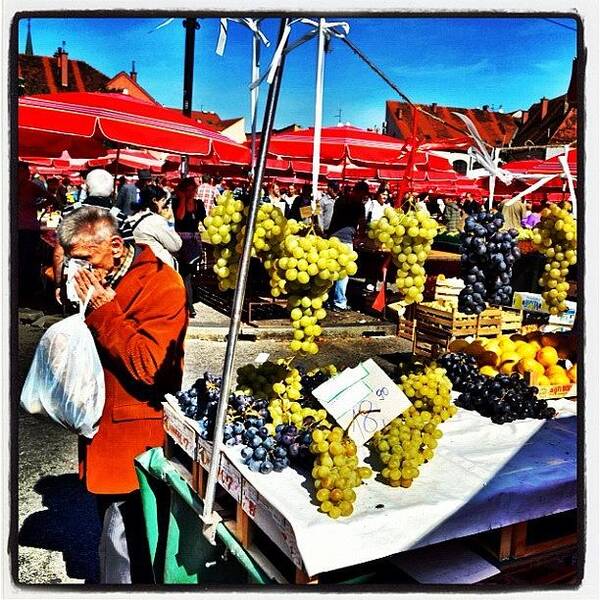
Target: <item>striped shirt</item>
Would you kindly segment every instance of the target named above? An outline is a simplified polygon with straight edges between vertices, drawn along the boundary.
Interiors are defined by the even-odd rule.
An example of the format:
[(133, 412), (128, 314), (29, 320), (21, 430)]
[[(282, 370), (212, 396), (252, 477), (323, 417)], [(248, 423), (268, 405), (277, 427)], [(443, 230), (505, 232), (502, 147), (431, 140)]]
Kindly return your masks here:
[(93, 196), (87, 196), (84, 202), (76, 202), (65, 207), (61, 213), (60, 221), (77, 209), (83, 206), (96, 206), (108, 210), (117, 220), (119, 234), (127, 245), (135, 245), (135, 241), (131, 225), (124, 213), (116, 207), (110, 205), (110, 199), (108, 198)]

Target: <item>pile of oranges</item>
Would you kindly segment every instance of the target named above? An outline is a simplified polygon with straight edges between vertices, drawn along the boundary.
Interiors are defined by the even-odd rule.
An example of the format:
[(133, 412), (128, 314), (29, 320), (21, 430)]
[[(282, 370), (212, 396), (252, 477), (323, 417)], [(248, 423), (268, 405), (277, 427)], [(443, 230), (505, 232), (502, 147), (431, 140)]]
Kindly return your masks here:
[(463, 340), (454, 340), (448, 349), (453, 352), (463, 352), (475, 356), (482, 374), (492, 377), (499, 373), (506, 374), (517, 372), (524, 376), (529, 373), (535, 385), (568, 385), (577, 381), (576, 349), (576, 338), (570, 334), (545, 334), (536, 332), (525, 335), (515, 334), (511, 336), (502, 335), (495, 338), (483, 338), (470, 342)]

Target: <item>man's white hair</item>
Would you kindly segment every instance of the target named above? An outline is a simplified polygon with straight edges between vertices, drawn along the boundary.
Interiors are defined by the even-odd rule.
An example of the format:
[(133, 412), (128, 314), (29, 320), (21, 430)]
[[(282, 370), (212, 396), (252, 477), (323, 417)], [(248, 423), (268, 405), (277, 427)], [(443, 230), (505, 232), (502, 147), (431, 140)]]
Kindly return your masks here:
[(108, 197), (112, 194), (114, 185), (114, 178), (109, 172), (103, 169), (93, 169), (87, 176), (85, 182), (86, 183), (88, 196)]

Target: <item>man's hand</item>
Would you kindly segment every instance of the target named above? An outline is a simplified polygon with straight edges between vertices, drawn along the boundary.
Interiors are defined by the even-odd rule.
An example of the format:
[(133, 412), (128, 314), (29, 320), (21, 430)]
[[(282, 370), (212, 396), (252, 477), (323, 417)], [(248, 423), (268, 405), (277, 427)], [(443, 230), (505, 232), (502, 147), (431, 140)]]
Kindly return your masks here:
[(82, 302), (84, 303), (90, 288), (94, 289), (88, 305), (93, 310), (97, 309), (114, 299), (116, 295), (115, 291), (111, 288), (105, 288), (97, 278), (93, 272), (84, 269), (80, 269), (74, 276), (74, 285), (76, 293)]

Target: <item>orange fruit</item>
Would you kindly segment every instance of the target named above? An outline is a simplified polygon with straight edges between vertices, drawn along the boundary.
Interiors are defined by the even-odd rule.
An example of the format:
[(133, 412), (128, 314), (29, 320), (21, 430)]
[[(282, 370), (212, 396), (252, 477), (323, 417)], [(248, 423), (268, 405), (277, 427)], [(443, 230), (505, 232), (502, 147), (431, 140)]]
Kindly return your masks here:
[(500, 365), (499, 369), (501, 373), (506, 374), (510, 374), (521, 359), (521, 357), (515, 352), (509, 351), (503, 353), (500, 357)]
[(567, 375), (569, 378), (571, 382), (576, 383), (577, 381), (577, 365), (575, 364), (567, 371)]
[(491, 366), (489, 365), (484, 365), (480, 370), (481, 374), (486, 376), (493, 377), (498, 374), (498, 371)]
[(567, 385), (572, 383), (570, 379), (566, 373), (561, 373), (557, 372), (549, 377), (550, 383), (553, 385)]
[(522, 358), (519, 362), (517, 366), (518, 371), (522, 374), (527, 372), (533, 374), (544, 375), (544, 368), (542, 365), (532, 358)]
[(541, 336), (540, 341), (542, 347), (546, 347), (549, 346), (554, 347), (558, 347), (560, 340), (557, 336), (550, 334), (545, 334)]
[(545, 375), (539, 375), (537, 379), (537, 381), (536, 385), (539, 386), (546, 385), (550, 385), (550, 379)]
[(561, 366), (557, 364), (546, 368), (545, 373), (548, 377), (551, 377), (558, 374), (566, 374), (566, 370)]
[(537, 361), (541, 363), (543, 366), (548, 367), (555, 365), (558, 361), (558, 354), (555, 348), (551, 346), (547, 346), (542, 348), (537, 352), (536, 357)]
[(517, 350), (516, 350), (519, 355), (523, 358), (534, 359), (539, 349), (536, 348), (534, 344), (530, 343), (525, 343), (518, 346)]

